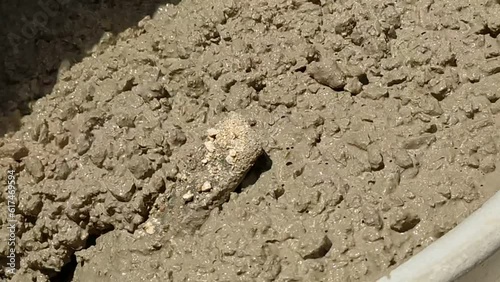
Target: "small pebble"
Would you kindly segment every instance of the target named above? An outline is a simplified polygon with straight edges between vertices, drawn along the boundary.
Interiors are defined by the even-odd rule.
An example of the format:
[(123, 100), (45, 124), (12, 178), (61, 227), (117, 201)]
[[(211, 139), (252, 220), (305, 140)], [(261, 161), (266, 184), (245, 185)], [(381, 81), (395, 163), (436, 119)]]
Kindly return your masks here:
[(206, 182), (205, 181), (201, 187), (201, 191), (203, 192), (207, 192), (211, 190), (212, 188), (211, 183), (207, 181)]
[(154, 225), (150, 222), (146, 222), (144, 226), (144, 230), (147, 234), (151, 234), (150, 235), (155, 233), (155, 229)]
[(217, 129), (213, 128), (209, 128), (207, 131), (207, 135), (210, 137), (214, 137), (220, 132)]
[(215, 150), (215, 144), (211, 141), (206, 141), (204, 144), (208, 152), (214, 152)]
[(186, 203), (187, 202), (192, 201), (194, 197), (194, 195), (191, 191), (187, 191), (189, 192), (185, 193), (182, 197)]

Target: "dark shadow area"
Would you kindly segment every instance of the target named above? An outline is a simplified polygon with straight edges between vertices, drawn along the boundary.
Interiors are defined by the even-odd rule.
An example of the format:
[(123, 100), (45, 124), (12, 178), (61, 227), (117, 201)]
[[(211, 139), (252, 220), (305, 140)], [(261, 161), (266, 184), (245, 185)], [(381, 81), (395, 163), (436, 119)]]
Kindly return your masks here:
[(2, 0), (0, 4), (0, 138), (8, 132), (19, 130), (21, 116), (31, 113), (30, 103), (50, 93), (57, 80), (59, 68), (67, 68), (80, 61), (89, 54), (88, 50), (98, 43), (106, 32), (117, 34), (129, 28), (136, 27), (138, 22), (148, 15), (152, 16), (159, 6), (170, 4), (177, 4), (182, 0), (90, 0), (86, 1), (78, 0), (36, 0), (32, 1)]
[(273, 162), (267, 153), (264, 152), (257, 160), (253, 167), (251, 168), (241, 183), (234, 192), (239, 193), (241, 192), (248, 187), (255, 184), (261, 175), (263, 173), (270, 170), (272, 167)]
[[(70, 260), (62, 267), (61, 271), (52, 276), (49, 274), (51, 282), (69, 282), (73, 281), (74, 274), (78, 265), (77, 256), (73, 253), (70, 257)], [(102, 234), (90, 234), (86, 241), (85, 247), (82, 249), (87, 249), (91, 247), (96, 245), (96, 242), (99, 237), (113, 230), (111, 227), (110, 229), (104, 230)]]
[(70, 261), (64, 265), (59, 273), (55, 276), (50, 279), (51, 282), (70, 282), (73, 280), (75, 269), (76, 271), (77, 263), (77, 259), (75, 254), (74, 254), (70, 256)]

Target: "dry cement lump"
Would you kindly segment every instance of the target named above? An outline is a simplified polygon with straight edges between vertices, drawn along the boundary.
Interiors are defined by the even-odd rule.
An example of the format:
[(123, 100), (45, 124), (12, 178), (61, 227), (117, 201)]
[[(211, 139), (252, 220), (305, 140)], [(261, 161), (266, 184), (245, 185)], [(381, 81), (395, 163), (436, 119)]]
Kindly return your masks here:
[[(222, 149), (224, 156), (222, 156), (231, 166), (231, 171), (227, 171), (227, 176), (223, 177), (219, 176), (222, 182), (222, 186), (230, 185), (230, 187), (224, 187), (220, 192), (226, 193), (226, 189), (232, 191), (237, 187), (231, 187), (238, 183), (239, 183), (249, 169), (254, 163), (262, 151), (258, 136), (250, 127), (244, 118), (235, 113), (231, 113), (228, 118), (224, 120), (216, 126), (217, 133), (213, 132), (207, 132), (215, 136), (213, 142), (215, 146)], [(228, 180), (228, 183), (223, 182)]]

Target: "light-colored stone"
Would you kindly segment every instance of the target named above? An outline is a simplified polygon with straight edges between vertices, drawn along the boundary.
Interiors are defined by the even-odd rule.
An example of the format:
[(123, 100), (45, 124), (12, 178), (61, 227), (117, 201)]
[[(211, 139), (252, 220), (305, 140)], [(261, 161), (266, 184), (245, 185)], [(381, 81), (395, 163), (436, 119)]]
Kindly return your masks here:
[(205, 181), (201, 187), (201, 191), (203, 192), (207, 192), (211, 190), (212, 188), (212, 186), (210, 182), (208, 181), (206, 181), (206, 183)]
[(206, 149), (207, 149), (208, 152), (214, 152), (216, 148), (215, 149), (215, 145), (214, 142), (210, 141), (206, 141), (204, 144)]
[(144, 226), (144, 230), (147, 234), (151, 234), (150, 235), (155, 233), (155, 227), (152, 223), (148, 221), (148, 223), (147, 221)]
[(190, 191), (186, 192), (182, 197), (184, 200), (186, 202), (192, 201), (194, 198), (194, 194)]
[(207, 135), (210, 137), (216, 137), (216, 135), (220, 132), (217, 129), (213, 128), (209, 128), (207, 131)]

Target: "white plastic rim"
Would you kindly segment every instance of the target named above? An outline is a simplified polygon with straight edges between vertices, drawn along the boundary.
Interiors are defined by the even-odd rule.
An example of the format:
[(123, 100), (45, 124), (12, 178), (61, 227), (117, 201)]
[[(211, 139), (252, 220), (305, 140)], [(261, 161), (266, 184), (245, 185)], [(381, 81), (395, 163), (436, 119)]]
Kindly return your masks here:
[(500, 256), (500, 192), (497, 192), (494, 196), (484, 203), (482, 207), (477, 210), (456, 227), (440, 238), (416, 255), (376, 282), (452, 282), (461, 277), (476, 267), (489, 267), (488, 271), (494, 280), (475, 280), (485, 282), (496, 281), (500, 274), (500, 264), (495, 263)]
[(494, 255), (490, 257), (485, 261), (480, 264), (454, 282), (496, 282), (500, 281), (500, 249)]

